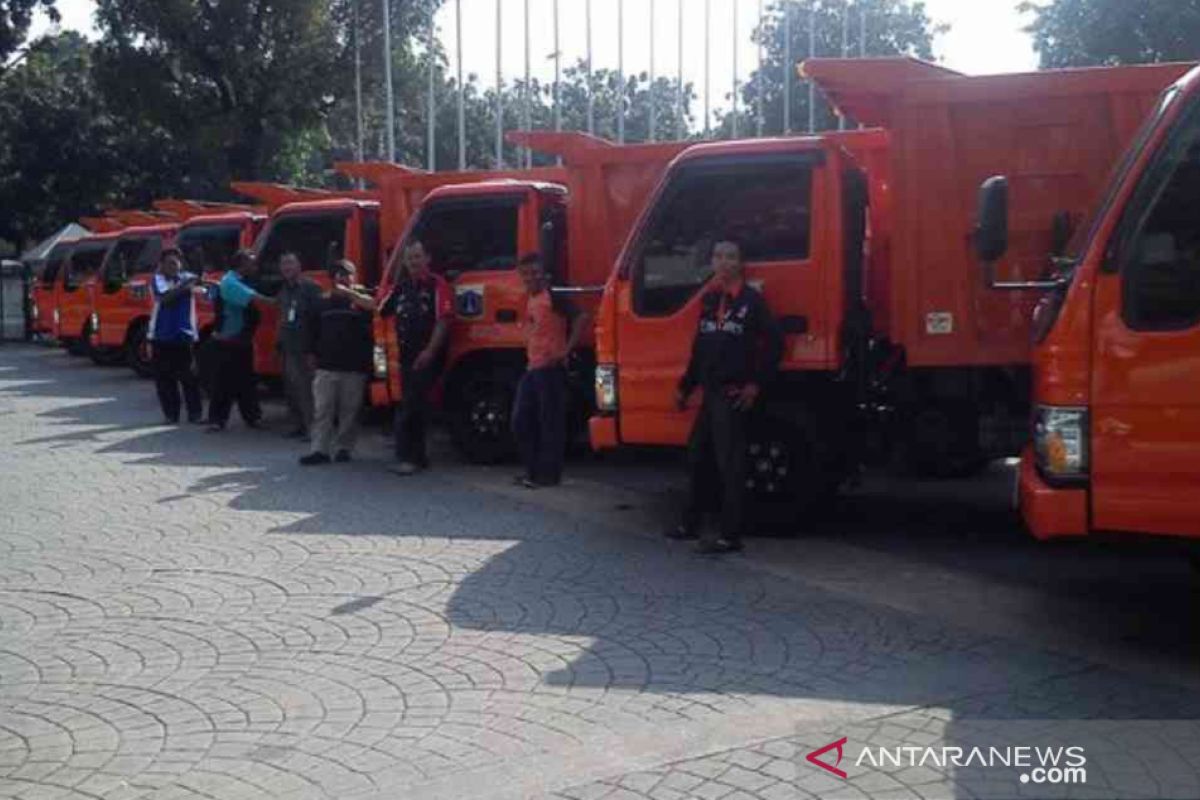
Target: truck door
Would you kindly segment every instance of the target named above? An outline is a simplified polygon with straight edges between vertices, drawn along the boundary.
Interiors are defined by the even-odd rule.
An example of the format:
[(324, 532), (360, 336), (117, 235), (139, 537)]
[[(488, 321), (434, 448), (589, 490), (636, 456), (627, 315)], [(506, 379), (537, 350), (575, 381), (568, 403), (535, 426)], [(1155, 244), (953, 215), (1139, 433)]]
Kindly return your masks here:
[(455, 297), (456, 318), (451, 327), (449, 358), (451, 364), (472, 350), (523, 347), (524, 341), (520, 326), (526, 294), (515, 269), (519, 253), (536, 250), (536, 231), (522, 244), (520, 235), (523, 227), (536, 228), (536, 209), (530, 209), (529, 225), (523, 224), (522, 209), (527, 206), (525, 193), (510, 193), (483, 197), (455, 197), (435, 200), (426, 205), (406, 242), (421, 241), (431, 258), (431, 268), (451, 284)]
[(638, 236), (618, 290), (617, 326), (620, 433), (625, 443), (677, 445), (686, 441), (694, 412), (680, 413), (674, 409), (674, 390), (687, 365), (699, 314), (700, 300), (711, 273), (711, 252), (716, 242), (728, 238), (740, 244), (749, 282), (763, 290), (773, 313), (782, 321), (786, 336), (784, 367), (812, 368), (826, 365), (835, 355), (836, 326), (831, 322), (841, 297), (829, 301), (828, 281), (841, 279), (823, 273), (816, 256), (829, 234), (813, 223), (814, 216), (831, 219), (835, 238), (838, 214), (826, 215), (824, 151), (812, 151), (698, 159), (673, 170)]
[(1147, 166), (1129, 200), (1107, 254), (1104, 272), (1099, 276), (1095, 297), (1091, 435), (1092, 451), (1092, 511), (1094, 528), (1185, 535), (1200, 535), (1200, 505), (1195, 496), (1200, 483), (1200, 197), (1200, 107), (1187, 110)]

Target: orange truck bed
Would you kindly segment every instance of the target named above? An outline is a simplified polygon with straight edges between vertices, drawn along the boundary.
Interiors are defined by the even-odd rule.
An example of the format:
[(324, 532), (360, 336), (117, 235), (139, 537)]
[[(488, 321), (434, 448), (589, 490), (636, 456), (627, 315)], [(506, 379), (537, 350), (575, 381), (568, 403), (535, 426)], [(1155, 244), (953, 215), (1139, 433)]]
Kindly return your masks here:
[(1029, 327), (1037, 293), (991, 291), (985, 285), (970, 243), (979, 183), (993, 174), (1008, 174), (1013, 208), (1009, 252), (997, 269), (1004, 279), (1035, 279), (1047, 268), (1056, 214), (1065, 211), (1074, 227), (1081, 226), (1101, 195), (1110, 171), (1159, 93), (1191, 66), (1182, 64), (1062, 70), (999, 76), (966, 76), (910, 59), (811, 59), (801, 64), (800, 75), (813, 79), (838, 110), (869, 127), (885, 128), (890, 138), (890, 264), (867, 277), (868, 299), (877, 334), (903, 346), (909, 367), (977, 366), (1027, 364), (1030, 358)]

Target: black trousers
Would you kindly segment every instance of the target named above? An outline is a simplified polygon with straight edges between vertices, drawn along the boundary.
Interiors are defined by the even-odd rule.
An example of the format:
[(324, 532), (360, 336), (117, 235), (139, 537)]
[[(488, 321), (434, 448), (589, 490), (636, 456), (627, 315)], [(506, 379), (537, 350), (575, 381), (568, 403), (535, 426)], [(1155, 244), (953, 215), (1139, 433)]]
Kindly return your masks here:
[(543, 484), (556, 484), (560, 482), (565, 458), (567, 402), (567, 372), (560, 366), (529, 370), (523, 375), (517, 387), (512, 416), (512, 428), (529, 480)]
[(701, 406), (689, 439), (688, 456), (690, 478), (688, 506), (685, 511), (684, 524), (691, 527), (698, 526), (705, 512), (720, 510), (720, 534), (729, 541), (739, 541), (743, 533), (745, 484), (747, 472), (746, 443), (747, 413), (735, 408), (731, 399), (720, 388), (706, 389)]
[(175, 342), (152, 342), (152, 360), (157, 394), (164, 416), (172, 422), (180, 419), (182, 387), (182, 400), (186, 405), (188, 419), (194, 421), (200, 419), (203, 413), (201, 393), (193, 365), (193, 347), (191, 341)]
[(396, 459), (400, 462), (408, 462), (424, 468), (429, 465), (426, 442), (428, 425), (431, 415), (430, 393), (438, 375), (434, 367), (418, 370), (414, 369), (411, 365), (401, 364), (401, 388), (403, 395), (401, 403), (396, 407), (394, 423), (394, 439)]
[(257, 423), (262, 415), (258, 400), (253, 372), (253, 350), (251, 345), (214, 340), (209, 343), (213, 386), (209, 412), (209, 423), (224, 425), (228, 422), (233, 404), (237, 404), (242, 419), (249, 424)]

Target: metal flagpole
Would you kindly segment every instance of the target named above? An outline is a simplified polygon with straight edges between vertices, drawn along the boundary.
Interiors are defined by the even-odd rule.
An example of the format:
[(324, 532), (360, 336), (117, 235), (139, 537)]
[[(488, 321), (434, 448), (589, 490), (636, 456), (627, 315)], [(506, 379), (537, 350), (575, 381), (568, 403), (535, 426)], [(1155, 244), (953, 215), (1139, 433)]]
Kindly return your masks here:
[[(809, 11), (808, 50), (809, 58), (814, 57), (816, 52), (816, 35), (817, 13), (815, 0), (809, 0)], [(815, 110), (816, 100), (814, 83), (809, 79), (808, 86), (808, 129), (810, 133), (815, 131)]]
[(705, 138), (710, 138), (711, 133), (710, 110), (710, 88), (711, 84), (710, 75), (711, 40), (710, 31), (711, 15), (711, 0), (705, 0), (704, 33), (704, 79), (705, 83), (704, 96), (704, 128)]
[[(360, 31), (359, 4), (358, 0), (354, 0), (353, 7), (353, 34), (355, 77), (355, 106), (356, 128), (356, 160), (360, 162), (364, 161), (364, 139), (362, 101), (361, 61), (360, 48)], [(358, 182), (361, 189), (363, 181), (361, 177)]]
[[(842, 26), (841, 37), (841, 58), (846, 59), (849, 54), (849, 23), (850, 9), (849, 0), (843, 0)], [(838, 130), (845, 130), (846, 126), (846, 121), (844, 115), (838, 114)]]
[(427, 45), (428, 74), (427, 117), (427, 154), (428, 170), (433, 172), (436, 168), (436, 123), (435, 60), (436, 27), (433, 8), (431, 8), (429, 20), (429, 35)]
[(783, 134), (791, 134), (791, 122), (792, 76), (792, 27), (793, 7), (792, 2), (788, 0), (784, 7), (785, 11), (783, 25), (784, 50), (783, 73), (784, 84), (783, 101)]
[(392, 70), (392, 57), (389, 0), (382, 0), (383, 10), (385, 84), (387, 129), (386, 127), (387, 161), (395, 161), (395, 117)]
[(867, 21), (867, 6), (865, 0), (859, 0), (859, 8), (860, 12), (859, 25), (859, 58), (866, 58), (866, 43)]
[(738, 92), (739, 88), (738, 49), (739, 26), (738, 21), (738, 0), (732, 0), (732, 12), (733, 16), (732, 27), (733, 45), (732, 43), (733, 66), (732, 111), (732, 138), (739, 138), (739, 101)]
[(594, 94), (593, 71), (592, 40), (592, 0), (586, 0), (585, 10), (586, 22), (586, 64), (587, 86), (587, 130), (589, 134), (594, 134), (595, 130), (594, 117), (595, 101)]
[(648, 95), (649, 109), (649, 134), (648, 138), (651, 143), (656, 141), (657, 114), (655, 86), (656, 82), (655, 39), (656, 0), (650, 0), (650, 22), (649, 26), (650, 44), (649, 89)]
[[(562, 119), (560, 97), (561, 60), (559, 14), (559, 0), (554, 0), (553, 6), (554, 44), (554, 80), (553, 95), (555, 132), (562, 131)], [(561, 156), (557, 161), (561, 166)]]
[(458, 170), (463, 172), (466, 168), (465, 106), (463, 81), (462, 28), (461, 0), (455, 0), (456, 12), (456, 60), (457, 82), (457, 122), (458, 144)]
[(684, 140), (686, 133), (684, 115), (683, 74), (683, 46), (684, 42), (683, 31), (683, 0), (677, 0), (677, 69), (676, 92), (676, 140)]
[[(525, 0), (524, 5), (525, 71), (525, 77), (523, 93), (523, 129), (527, 131), (532, 127), (531, 120), (531, 94), (530, 89), (531, 75), (530, 52), (531, 43), (530, 36), (530, 19), (529, 0)], [(532, 168), (532, 152), (530, 148), (525, 148), (524, 155), (525, 168)]]
[(763, 137), (765, 122), (764, 118), (763, 83), (763, 45), (762, 41), (763, 29), (763, 0), (758, 0), (758, 23), (757, 28), (758, 34), (757, 55), (756, 90), (756, 136)]
[(503, 169), (504, 165), (503, 141), (504, 133), (504, 108), (503, 85), (502, 50), (503, 33), (502, 20), (502, 8), (503, 0), (496, 0), (496, 97), (495, 148), (495, 163), (497, 169)]
[(624, 0), (618, 0), (618, 29), (617, 33), (618, 43), (618, 92), (616, 101), (617, 105), (617, 136), (619, 144), (624, 144), (625, 138), (626, 92), (624, 66)]

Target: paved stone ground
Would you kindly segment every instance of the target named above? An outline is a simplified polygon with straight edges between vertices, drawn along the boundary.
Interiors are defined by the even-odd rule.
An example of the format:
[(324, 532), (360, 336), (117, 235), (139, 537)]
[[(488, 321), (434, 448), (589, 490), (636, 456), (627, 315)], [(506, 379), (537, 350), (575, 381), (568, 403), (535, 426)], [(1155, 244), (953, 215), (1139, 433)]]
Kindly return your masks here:
[[(1171, 562), (1101, 558), (1115, 576), (1140, 566), (1169, 592), (1132, 606), (1068, 597), (1041, 555), (956, 560), (915, 514), (912, 554), (886, 544), (908, 535), (893, 503), (865, 492), (849, 504), (860, 511), (880, 502), (888, 538), (863, 531), (863, 515), (818, 524), (809, 539), (752, 542), (751, 555), (714, 562), (652, 536), (677, 475), (660, 460), (576, 464), (570, 485), (557, 492), (524, 493), (506, 482), (510, 470), (463, 467), (443, 456), (440, 469), (405, 482), (384, 473), (382, 439), (369, 430), (356, 463), (311, 470), (296, 467), (297, 447), (269, 433), (234, 428), (224, 436), (158, 425), (151, 387), (118, 370), (102, 370), (46, 348), (4, 346), (0, 351), (0, 769), (0, 796), (23, 798), (614, 798), (969, 797), (988, 793), (945, 770), (856, 770), (845, 782), (805, 761), (804, 754), (846, 734), (859, 742), (955, 743), (980, 719), (1158, 719), (1190, 725), (1200, 712), (1192, 645), (1195, 590)], [(980, 553), (1032, 552), (999, 505), (1003, 536), (984, 525)], [(1178, 623), (1164, 651), (1129, 636), (1170, 608)], [(1094, 779), (1071, 796), (1108, 796), (1113, 785)], [(1015, 776), (1003, 773), (1000, 794), (1019, 794)]]

